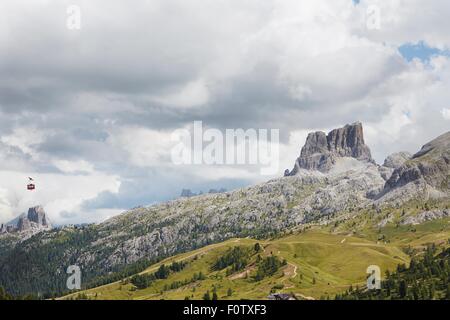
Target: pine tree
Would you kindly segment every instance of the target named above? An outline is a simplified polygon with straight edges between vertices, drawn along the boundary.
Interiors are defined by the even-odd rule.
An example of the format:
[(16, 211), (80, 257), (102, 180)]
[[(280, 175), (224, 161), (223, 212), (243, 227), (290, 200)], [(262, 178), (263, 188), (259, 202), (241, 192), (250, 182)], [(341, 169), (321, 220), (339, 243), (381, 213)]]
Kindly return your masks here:
[(6, 292), (3, 287), (0, 286), (0, 300), (10, 300), (11, 298)]
[(399, 284), (399, 294), (400, 298), (402, 298), (406, 297), (407, 293), (407, 285), (405, 280), (401, 280)]

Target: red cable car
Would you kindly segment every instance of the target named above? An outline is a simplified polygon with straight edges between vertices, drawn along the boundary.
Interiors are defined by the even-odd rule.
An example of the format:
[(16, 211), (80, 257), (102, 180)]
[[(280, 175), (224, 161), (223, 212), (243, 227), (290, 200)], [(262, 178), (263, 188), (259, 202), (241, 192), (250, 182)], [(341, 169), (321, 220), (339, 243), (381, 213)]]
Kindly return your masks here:
[(35, 190), (35, 184), (33, 183), (34, 179), (30, 177), (28, 178), (30, 182), (27, 186), (27, 190), (31, 190), (29, 191)]

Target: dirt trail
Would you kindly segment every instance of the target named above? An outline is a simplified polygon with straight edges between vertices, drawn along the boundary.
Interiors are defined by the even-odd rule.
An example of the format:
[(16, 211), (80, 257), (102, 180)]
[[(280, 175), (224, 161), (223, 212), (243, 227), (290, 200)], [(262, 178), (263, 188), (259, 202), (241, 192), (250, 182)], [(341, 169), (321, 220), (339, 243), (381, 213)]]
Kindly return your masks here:
[(229, 276), (229, 279), (232, 280), (241, 279), (250, 276), (250, 273), (256, 269), (256, 267), (254, 266), (250, 266), (250, 267), (239, 273)]
[(295, 278), (297, 275), (297, 271), (298, 267), (297, 266), (290, 263), (289, 264), (294, 266), (293, 276), (292, 274), (291, 278)]

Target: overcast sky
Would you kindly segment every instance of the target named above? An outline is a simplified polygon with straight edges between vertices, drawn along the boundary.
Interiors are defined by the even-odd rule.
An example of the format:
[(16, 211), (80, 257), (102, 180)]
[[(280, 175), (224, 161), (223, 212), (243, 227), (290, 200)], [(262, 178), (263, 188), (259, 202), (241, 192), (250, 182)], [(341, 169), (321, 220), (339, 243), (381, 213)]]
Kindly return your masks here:
[[(281, 164), (277, 176), (281, 176), (285, 168), (291, 168), (309, 131), (332, 129), (358, 120), (363, 123), (366, 141), (379, 164), (390, 153), (403, 150), (415, 152), (426, 142), (450, 129), (450, 1), (396, 0), (383, 1), (321, 0), (163, 0), (125, 1), (1, 0), (0, 5), (0, 221), (7, 221), (32, 205), (43, 204), (52, 221), (58, 224), (101, 221), (126, 209), (174, 198), (186, 187), (196, 191), (222, 187), (230, 189), (270, 179), (254, 167), (175, 166), (170, 160), (171, 134), (176, 129), (190, 127), (194, 120), (202, 120), (205, 126), (222, 130), (229, 128), (280, 129)], [(71, 29), (67, 26), (69, 4), (81, 8), (81, 29)], [(26, 192), (27, 176), (36, 178), (37, 192)], [(376, 9), (380, 11), (379, 29), (376, 23)]]

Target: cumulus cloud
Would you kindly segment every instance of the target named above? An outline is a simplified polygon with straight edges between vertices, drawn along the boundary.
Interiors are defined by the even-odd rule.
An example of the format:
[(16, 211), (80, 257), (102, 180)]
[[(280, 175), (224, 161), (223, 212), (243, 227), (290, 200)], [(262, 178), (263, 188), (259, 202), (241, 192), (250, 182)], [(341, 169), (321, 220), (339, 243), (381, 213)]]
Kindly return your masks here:
[(447, 120), (450, 120), (450, 109), (446, 108), (443, 108), (441, 112), (443, 117)]
[[(298, 1), (294, 0), (247, 1), (151, 0), (128, 4), (118, 0), (99, 1), (79, 0), (43, 1), (5, 0), (0, 3), (0, 167), (3, 177), (0, 187), (0, 220), (6, 220), (38, 202), (44, 204), (54, 220), (61, 222), (99, 221), (126, 208), (175, 198), (183, 187), (205, 191), (209, 188), (235, 188), (267, 179), (255, 166), (174, 166), (170, 161), (171, 133), (177, 128), (189, 128), (195, 120), (202, 120), (205, 126), (221, 130), (243, 128), (280, 129), (280, 173), (292, 166), (309, 131), (330, 129), (359, 120), (364, 123), (367, 142), (379, 163), (389, 153), (401, 150), (414, 152), (429, 140), (448, 130), (448, 109), (450, 77), (448, 1), (442, 0), (423, 1), (337, 0)], [(425, 60), (402, 56), (401, 46), (418, 43), (433, 48), (434, 55)], [(78, 5), (81, 10), (81, 30), (71, 30), (66, 28), (68, 5)], [(43, 187), (31, 199), (29, 193), (23, 192), (23, 176), (39, 176)], [(379, 7), (380, 28), (367, 28), (368, 6)]]
[[(17, 213), (24, 212), (30, 207), (39, 203), (43, 205), (48, 213), (53, 223), (60, 224), (77, 221), (78, 223), (80, 219), (67, 219), (63, 213), (73, 211), (79, 214), (82, 213), (80, 208), (84, 201), (94, 198), (100, 193), (106, 191), (115, 193), (119, 190), (120, 184), (119, 177), (96, 172), (86, 175), (77, 175), (46, 173), (5, 171), (0, 171), (0, 194), (2, 198), (0, 205), (2, 209), (2, 223), (14, 218)], [(36, 188), (35, 192), (26, 190), (27, 176), (35, 178)], [(83, 216), (77, 215), (77, 217), (90, 222), (94, 221), (102, 217), (97, 217), (94, 211), (91, 216)]]

